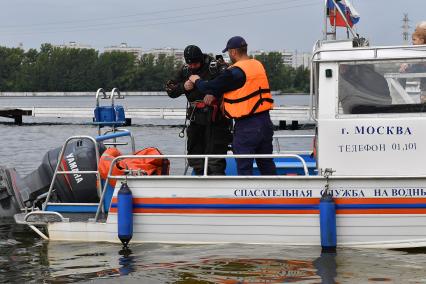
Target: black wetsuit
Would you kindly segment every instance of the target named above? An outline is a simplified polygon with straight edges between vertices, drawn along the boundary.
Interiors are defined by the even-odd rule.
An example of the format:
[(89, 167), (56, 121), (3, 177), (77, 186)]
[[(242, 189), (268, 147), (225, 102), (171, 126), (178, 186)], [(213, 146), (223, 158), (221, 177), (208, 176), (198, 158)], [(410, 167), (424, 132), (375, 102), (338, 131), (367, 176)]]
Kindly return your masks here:
[[(205, 80), (211, 80), (227, 69), (226, 64), (221, 61), (217, 61), (204, 53), (202, 65), (198, 70), (192, 70), (185, 64), (172, 81), (169, 81), (166, 90), (170, 98), (176, 98), (184, 94), (188, 99), (187, 118), (190, 122), (187, 131), (187, 152), (189, 155), (204, 154), (226, 154), (232, 138), (230, 130), (231, 125), (231, 121), (223, 116), (218, 103), (215, 107), (207, 106), (203, 107), (203, 99), (205, 94), (200, 92), (196, 87), (190, 91), (185, 91), (184, 84), (191, 75), (198, 75)], [(208, 170), (208, 175), (225, 175), (226, 162), (225, 159), (209, 159)], [(202, 175), (204, 168), (204, 159), (188, 159), (189, 165), (193, 168), (196, 175)]]

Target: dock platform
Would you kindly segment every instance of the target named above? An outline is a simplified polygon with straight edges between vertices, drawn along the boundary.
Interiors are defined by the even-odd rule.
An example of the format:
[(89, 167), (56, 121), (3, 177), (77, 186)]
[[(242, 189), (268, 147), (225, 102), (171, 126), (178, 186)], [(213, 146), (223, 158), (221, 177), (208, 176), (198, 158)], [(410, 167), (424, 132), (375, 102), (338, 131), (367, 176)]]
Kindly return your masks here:
[(32, 110), (30, 109), (9, 108), (1, 108), (0, 111), (0, 117), (5, 117), (14, 119), (15, 124), (20, 125), (22, 124), (22, 117), (25, 116), (32, 116)]
[[(29, 116), (43, 118), (93, 118), (93, 108), (89, 107), (22, 107), (18, 108), (0, 109), (0, 116), (14, 118), (16, 123), (18, 124), (22, 123), (22, 116)], [(279, 122), (280, 128), (285, 128), (287, 122), (291, 122), (291, 128), (297, 128), (298, 123), (312, 123), (309, 113), (309, 106), (287, 106), (285, 107), (275, 107), (271, 112), (271, 120)], [(185, 120), (186, 111), (185, 108), (125, 108), (126, 118), (143, 119), (178, 120)]]

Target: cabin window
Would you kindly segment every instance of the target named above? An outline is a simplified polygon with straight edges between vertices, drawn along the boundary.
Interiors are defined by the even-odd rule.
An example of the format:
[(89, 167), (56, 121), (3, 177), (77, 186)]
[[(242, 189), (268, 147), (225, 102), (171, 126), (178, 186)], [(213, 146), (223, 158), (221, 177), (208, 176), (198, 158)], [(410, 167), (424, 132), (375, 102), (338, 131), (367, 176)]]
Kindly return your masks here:
[(426, 112), (426, 61), (418, 61), (400, 62), (391, 62), (345, 63), (339, 65), (338, 96), (340, 114), (361, 114), (384, 113), (403, 113)]

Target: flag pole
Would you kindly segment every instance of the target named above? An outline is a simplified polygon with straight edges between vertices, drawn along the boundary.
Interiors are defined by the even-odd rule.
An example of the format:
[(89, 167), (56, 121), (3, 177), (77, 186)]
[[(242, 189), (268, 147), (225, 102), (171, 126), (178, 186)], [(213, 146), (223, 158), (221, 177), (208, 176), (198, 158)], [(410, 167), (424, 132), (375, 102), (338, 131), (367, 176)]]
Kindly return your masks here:
[[(333, 25), (333, 22), (331, 22), (330, 13), (331, 13), (329, 7), (328, 9), (328, 4), (329, 0), (325, 0), (324, 5), (324, 36), (323, 34), (324, 40), (328, 40), (330, 36), (331, 38), (331, 40), (336, 40), (336, 33), (335, 20)], [(335, 16), (336, 12), (335, 8), (333, 8), (333, 9), (333, 13)], [(328, 20), (330, 20), (330, 24), (328, 24)]]
[(337, 3), (337, 1), (336, 0), (332, 0), (334, 4), (335, 7), (339, 13), (342, 17), (345, 23), (347, 28), (351, 33), (354, 38), (358, 37), (352, 28), (349, 24), (346, 17), (346, 14), (344, 14)]
[(328, 15), (327, 10), (328, 12), (327, 4), (328, 0), (324, 0), (324, 24), (323, 35), (323, 39), (326, 40), (328, 39), (328, 25), (327, 21)]

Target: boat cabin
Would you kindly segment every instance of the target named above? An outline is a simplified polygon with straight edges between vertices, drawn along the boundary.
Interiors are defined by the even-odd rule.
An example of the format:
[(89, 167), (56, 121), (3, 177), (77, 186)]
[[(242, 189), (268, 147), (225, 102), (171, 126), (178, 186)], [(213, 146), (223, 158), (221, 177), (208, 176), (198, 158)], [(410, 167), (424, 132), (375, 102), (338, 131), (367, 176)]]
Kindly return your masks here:
[(338, 176), (418, 176), (424, 174), (423, 159), (426, 154), (425, 138), (426, 134), (426, 46), (368, 47), (354, 47), (356, 41), (347, 40), (343, 41), (326, 41), (318, 42), (313, 55), (311, 75), (311, 116), (317, 123), (317, 165), (320, 174), (326, 169), (331, 169)]

